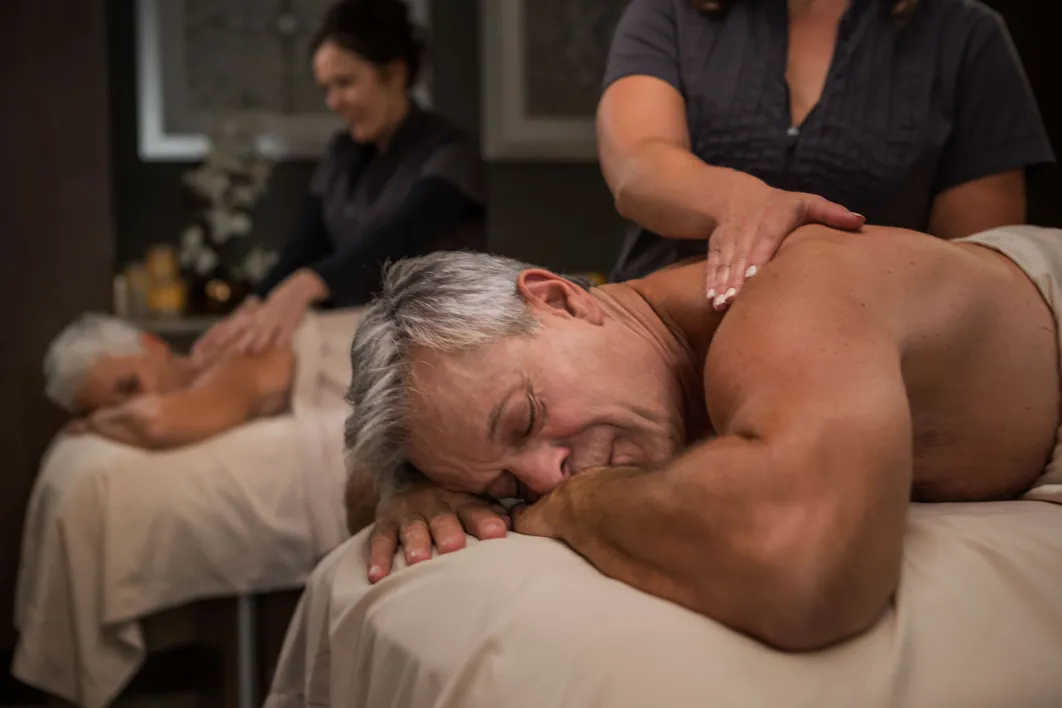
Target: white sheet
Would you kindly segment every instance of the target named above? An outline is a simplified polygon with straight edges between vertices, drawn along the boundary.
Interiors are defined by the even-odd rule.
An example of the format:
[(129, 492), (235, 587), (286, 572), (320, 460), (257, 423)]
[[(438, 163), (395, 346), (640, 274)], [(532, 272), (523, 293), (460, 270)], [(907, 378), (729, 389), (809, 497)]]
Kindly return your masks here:
[(429, 708), (571, 708), (663, 706), (857, 708), (1058, 708), (1062, 695), (1062, 507), (1032, 500), (986, 504), (913, 505), (909, 518), (902, 580), (895, 607), (864, 636), (828, 651), (799, 655), (774, 652), (703, 617), (606, 578), (562, 545), (549, 540), (511, 535), (508, 539), (479, 543), (470, 538), (470, 548), (401, 571), (373, 588), (364, 581), (366, 531), (334, 550), (313, 573), (291, 626), (266, 708)]
[(297, 365), (292, 415), (254, 422), (197, 445), (160, 453), (142, 451), (91, 436), (58, 439), (46, 455), (30, 501), (24, 529), (14, 621), (20, 635), (11, 673), (22, 681), (86, 708), (101, 708), (113, 699), (141, 666), (146, 648), (139, 620), (158, 611), (198, 599), (300, 587), (318, 560), (347, 537), (342, 502), (345, 471), (341, 428), (349, 411), (341, 398), (350, 378), (349, 346), (358, 314), (355, 310), (307, 317), (296, 339)]

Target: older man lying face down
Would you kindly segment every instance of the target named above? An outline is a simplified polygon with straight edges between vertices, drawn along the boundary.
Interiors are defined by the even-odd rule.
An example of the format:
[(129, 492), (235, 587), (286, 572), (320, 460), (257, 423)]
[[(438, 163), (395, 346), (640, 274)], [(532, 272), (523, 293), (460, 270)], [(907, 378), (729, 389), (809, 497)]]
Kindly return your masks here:
[[(1059, 341), (1053, 314), (1030, 276), (1049, 288), (1062, 281), (1062, 231), (1026, 227), (1000, 229), (955, 244), (898, 229), (870, 228), (857, 235), (808, 226), (793, 234), (726, 313), (716, 312), (703, 295), (704, 263), (680, 266), (637, 281), (587, 290), (557, 275), (489, 255), (439, 254), (396, 264), (357, 332), (348, 439), (353, 465), (351, 488), (363, 485), (369, 469), (384, 492), (371, 542), (372, 580), (386, 573), (398, 532), (412, 562), (429, 556), (431, 536), (443, 552), (462, 544), (458, 519), (481, 537), (505, 534), (487, 500), (517, 497), (532, 503), (513, 513), (515, 531), (560, 539), (611, 577), (705, 615), (778, 648), (801, 651), (828, 645), (866, 630), (879, 617), (897, 587), (907, 501), (1010, 500), (1029, 489), (1050, 463), (1060, 426)], [(394, 484), (407, 460), (438, 488), (404, 473), (404, 484)]]
[[(288, 412), (295, 396), (315, 404), (342, 405), (344, 389), (349, 378), (349, 336), (357, 315), (350, 311), (309, 318), (290, 346), (275, 347), (255, 355), (230, 355), (223, 353), (207, 358), (193, 358), (173, 351), (164, 340), (117, 317), (95, 313), (82, 316), (62, 330), (51, 343), (45, 359), (46, 393), (53, 401), (78, 417), (67, 428), (70, 433), (95, 433), (129, 445), (149, 449), (168, 449), (200, 441), (257, 418)], [(329, 354), (329, 349), (338, 350), (339, 358)]]

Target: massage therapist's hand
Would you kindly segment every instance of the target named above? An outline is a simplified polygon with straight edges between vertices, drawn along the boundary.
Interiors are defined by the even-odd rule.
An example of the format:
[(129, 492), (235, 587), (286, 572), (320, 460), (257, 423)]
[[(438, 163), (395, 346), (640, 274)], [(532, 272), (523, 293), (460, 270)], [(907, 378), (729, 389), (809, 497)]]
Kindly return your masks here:
[(298, 324), (311, 305), (328, 297), (327, 288), (318, 276), (310, 270), (300, 270), (290, 276), (274, 289), (264, 302), (254, 297), (248, 298), (239, 308), (197, 340), (192, 349), (193, 359), (200, 363), (208, 361), (223, 353), (239, 355), (254, 355), (274, 346), (287, 346)]
[(302, 269), (291, 275), (272, 291), (262, 305), (251, 313), (249, 322), (245, 330), (235, 343), (234, 350), (240, 354), (255, 355), (273, 347), (281, 347), (290, 344), (294, 332), (302, 318), (313, 304), (327, 298), (328, 290), (321, 278), (310, 269)]
[(256, 296), (252, 295), (244, 299), (237, 309), (211, 327), (194, 342), (191, 351), (191, 356), (196, 363), (201, 364), (214, 360), (243, 336), (252, 321), (252, 314), (262, 306), (261, 300)]
[(502, 508), (474, 495), (448, 491), (433, 484), (416, 483), (388, 498), (381, 499), (377, 507), (375, 526), (369, 540), (368, 576), (370, 583), (375, 583), (390, 574), (393, 557), (400, 543), (407, 563), (411, 565), (431, 558), (433, 541), (441, 554), (465, 548), (465, 531), (482, 540), (505, 537), (511, 521)]
[(770, 261), (784, 239), (800, 226), (817, 223), (844, 230), (858, 230), (865, 224), (865, 218), (837, 204), (816, 195), (778, 190), (752, 176), (738, 173), (728, 191), (725, 210), (710, 237), (708, 259), (706, 264), (707, 294), (716, 309), (725, 309), (740, 291), (745, 281)]

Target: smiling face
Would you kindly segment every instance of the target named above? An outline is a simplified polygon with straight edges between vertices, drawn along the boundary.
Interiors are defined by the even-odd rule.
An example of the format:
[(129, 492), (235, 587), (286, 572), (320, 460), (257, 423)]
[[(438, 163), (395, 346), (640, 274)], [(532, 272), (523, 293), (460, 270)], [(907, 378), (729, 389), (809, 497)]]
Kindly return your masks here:
[(327, 108), (345, 122), (354, 140), (361, 143), (376, 143), (387, 139), (408, 110), (406, 67), (400, 60), (381, 67), (331, 41), (325, 41), (313, 55), (313, 69), (316, 81), (324, 89)]
[(407, 453), (409, 460), (428, 477), (450, 489), (485, 494), (495, 498), (522, 498), (532, 501), (545, 494), (570, 475), (598, 466), (646, 465), (664, 461), (676, 453), (684, 441), (681, 395), (675, 376), (663, 356), (650, 343), (606, 313), (594, 296), (558, 277), (542, 272), (522, 276), (518, 287), (542, 325), (534, 336), (506, 338), (457, 355), (422, 349), (411, 352), (410, 403), (412, 428)]

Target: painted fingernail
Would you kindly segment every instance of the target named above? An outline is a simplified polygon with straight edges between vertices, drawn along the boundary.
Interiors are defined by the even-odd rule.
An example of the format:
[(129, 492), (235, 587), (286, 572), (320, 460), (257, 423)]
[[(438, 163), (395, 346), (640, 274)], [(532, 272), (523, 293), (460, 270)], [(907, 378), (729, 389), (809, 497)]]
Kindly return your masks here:
[(746, 278), (750, 278), (756, 275), (759, 269), (754, 265), (750, 265), (746, 270), (744, 274)]
[(729, 288), (725, 293), (723, 297), (724, 303), (729, 301), (735, 296), (737, 292), (735, 288)]
[(725, 303), (725, 295), (720, 295), (714, 299), (713, 305), (717, 308), (722, 307)]
[(716, 296), (716, 292), (714, 288), (707, 290), (707, 297), (709, 300), (713, 300)]

